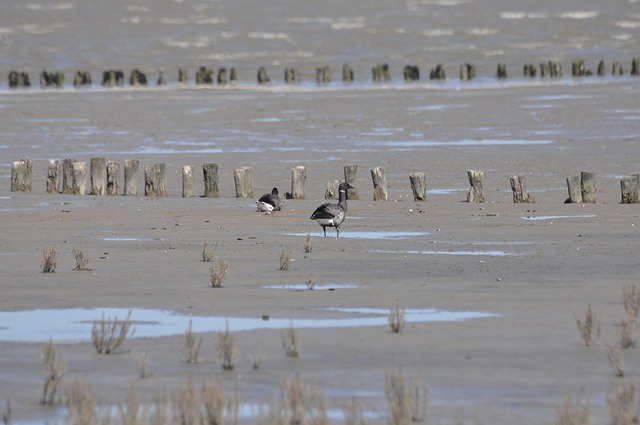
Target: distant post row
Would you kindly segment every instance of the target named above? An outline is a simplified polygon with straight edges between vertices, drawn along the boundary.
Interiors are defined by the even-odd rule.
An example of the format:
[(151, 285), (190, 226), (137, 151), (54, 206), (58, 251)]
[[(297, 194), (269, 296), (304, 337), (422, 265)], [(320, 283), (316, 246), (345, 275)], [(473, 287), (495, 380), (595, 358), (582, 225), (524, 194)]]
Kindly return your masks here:
[[(239, 82), (239, 77), (235, 68), (220, 67), (217, 71), (202, 65), (194, 74), (195, 85), (232, 84)], [(523, 77), (534, 78), (538, 75), (542, 77), (558, 78), (563, 76), (562, 63), (555, 61), (549, 61), (536, 64), (527, 63), (522, 67)], [(604, 60), (600, 60), (595, 71), (587, 68), (584, 58), (571, 62), (571, 77), (607, 76), (607, 66)], [(65, 75), (59, 71), (50, 72), (43, 70), (40, 74), (40, 87), (64, 87)], [(125, 85), (125, 73), (121, 70), (111, 69), (103, 72), (101, 84), (106, 87), (116, 87)], [(8, 76), (8, 84), (10, 88), (24, 88), (32, 86), (28, 72), (12, 70)], [(388, 64), (377, 64), (371, 68), (372, 82), (391, 81), (391, 71)], [(134, 69), (130, 72), (128, 81), (131, 86), (146, 86), (150, 83), (146, 74), (138, 69)], [(92, 86), (91, 72), (78, 70), (74, 75), (73, 87)], [(315, 81), (319, 84), (329, 83), (332, 79), (330, 66), (320, 66), (315, 68)], [(420, 70), (417, 65), (406, 65), (403, 69), (403, 79), (408, 82), (421, 80)], [(459, 67), (459, 80), (473, 80), (476, 76), (476, 68), (474, 64), (465, 63)], [(284, 68), (283, 81), (288, 84), (301, 83), (301, 75), (297, 68)], [(429, 71), (429, 80), (443, 80), (447, 78), (444, 65), (438, 64)], [(354, 71), (347, 63), (342, 66), (342, 81), (346, 83), (354, 81)], [(266, 68), (260, 67), (256, 74), (257, 84), (268, 84), (271, 80)], [(620, 61), (614, 60), (610, 67), (612, 76), (622, 76), (625, 71)], [(630, 75), (640, 76), (640, 57), (632, 58)], [(504, 79), (508, 77), (506, 64), (497, 64), (495, 78)], [(189, 72), (180, 67), (177, 78), (178, 83), (185, 84), (189, 81)], [(165, 72), (159, 70), (156, 85), (166, 85)]]
[[(88, 170), (87, 163), (75, 159), (49, 160), (47, 172), (46, 192), (79, 195), (120, 195), (120, 163), (99, 158), (91, 158)], [(577, 175), (566, 177), (568, 196), (564, 203), (596, 203), (596, 178), (595, 173), (584, 171)], [(144, 166), (144, 195), (150, 197), (167, 197), (166, 163), (151, 163)], [(11, 183), (11, 192), (32, 192), (33, 162), (30, 158), (12, 162)], [(253, 198), (253, 167), (245, 166), (234, 170), (236, 198)], [(621, 204), (639, 204), (640, 173), (629, 173), (620, 180), (621, 190)], [(138, 188), (139, 160), (127, 159), (124, 163), (124, 189), (122, 193), (127, 196), (138, 196)], [(484, 175), (483, 171), (467, 170), (470, 187), (465, 201), (481, 203), (485, 202), (484, 191)], [(306, 166), (297, 166), (291, 169), (291, 191), (286, 193), (286, 199), (305, 199)], [(204, 197), (219, 198), (217, 163), (203, 163)], [(373, 201), (389, 201), (384, 167), (375, 167), (370, 170), (373, 188)], [(510, 180), (514, 203), (535, 203), (535, 198), (527, 192), (524, 175), (513, 175)], [(194, 165), (184, 165), (182, 169), (182, 197), (197, 197), (194, 169)], [(426, 201), (426, 175), (421, 171), (409, 175), (414, 200), (418, 202)], [(352, 186), (347, 193), (348, 199), (357, 200), (359, 196), (357, 185), (357, 165), (346, 165), (344, 169), (344, 180)], [(324, 199), (335, 199), (338, 180), (328, 182)]]

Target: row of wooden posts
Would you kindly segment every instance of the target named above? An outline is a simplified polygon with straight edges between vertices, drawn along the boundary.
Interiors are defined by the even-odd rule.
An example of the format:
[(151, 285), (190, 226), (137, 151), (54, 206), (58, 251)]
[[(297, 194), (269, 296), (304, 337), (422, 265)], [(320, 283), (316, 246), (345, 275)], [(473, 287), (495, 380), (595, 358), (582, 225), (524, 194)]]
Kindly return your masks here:
[[(235, 68), (220, 67), (217, 72), (213, 69), (201, 65), (195, 73), (195, 83), (199, 85), (216, 83), (220, 84), (237, 83), (239, 78)], [(541, 77), (559, 78), (563, 75), (561, 63), (555, 61), (548, 61), (537, 65), (528, 63), (523, 66), (523, 76), (531, 78), (538, 76), (538, 70)], [(572, 61), (571, 77), (584, 77), (593, 75), (604, 76), (608, 73), (604, 59), (600, 61), (595, 72), (587, 68), (584, 58)], [(65, 79), (64, 72), (50, 72), (43, 70), (40, 74), (40, 87), (63, 87)], [(124, 85), (125, 75), (123, 71), (110, 69), (103, 72), (102, 77), (102, 86), (110, 87)], [(8, 80), (10, 88), (31, 87), (30, 77), (26, 71), (14, 71), (9, 72)], [(372, 82), (391, 81), (391, 72), (388, 64), (378, 64), (371, 68)], [(134, 86), (144, 86), (148, 85), (147, 75), (138, 69), (133, 69), (129, 76), (129, 85)], [(89, 71), (77, 71), (74, 76), (73, 83), (74, 87), (89, 86), (93, 83)], [(476, 67), (472, 64), (466, 63), (459, 66), (459, 76), (461, 80), (473, 80), (476, 76)], [(416, 65), (406, 65), (403, 69), (403, 77), (405, 81), (415, 81), (420, 80), (420, 68)], [(317, 66), (315, 72), (315, 81), (319, 84), (331, 82), (329, 66)], [(301, 82), (300, 73), (296, 68), (285, 68), (283, 80), (288, 84)], [(446, 79), (445, 67), (439, 64), (430, 70), (429, 75), (430, 80), (441, 80)], [(342, 70), (342, 82), (350, 82), (354, 81), (354, 71), (348, 64), (344, 64)], [(256, 77), (259, 84), (265, 84), (271, 81), (265, 67), (259, 67)], [(620, 61), (614, 60), (611, 66), (611, 75), (616, 76), (623, 75), (625, 71)], [(640, 75), (640, 57), (632, 58), (630, 75)], [(508, 78), (506, 64), (498, 64), (495, 76), (500, 79)], [(178, 74), (178, 82), (183, 84), (188, 81), (188, 72), (180, 67)], [(160, 71), (156, 82), (158, 86), (166, 84), (164, 72)]]
[[(45, 192), (81, 195), (87, 194), (98, 195), (120, 195), (120, 163), (99, 158), (91, 158), (87, 171), (87, 163), (75, 159), (49, 160)], [(569, 196), (565, 203), (596, 203), (596, 178), (595, 173), (584, 171), (577, 175), (566, 177)], [(144, 195), (151, 197), (167, 197), (166, 163), (151, 163), (144, 166)], [(32, 192), (33, 161), (29, 159), (22, 159), (12, 163), (11, 192)], [(253, 198), (253, 167), (245, 166), (234, 170), (234, 178), (236, 198)], [(629, 173), (621, 179), (621, 203), (629, 204), (639, 203), (640, 173)], [(138, 196), (138, 188), (139, 160), (127, 159), (124, 163), (124, 195)], [(467, 202), (485, 203), (484, 190), (484, 175), (482, 171), (468, 170), (469, 190), (466, 198)], [(218, 198), (218, 163), (204, 163), (202, 167), (204, 184), (204, 197)], [(306, 166), (297, 166), (292, 168), (291, 191), (286, 193), (286, 199), (305, 199)], [(372, 180), (374, 201), (388, 201), (388, 188), (383, 167), (375, 167), (370, 170)], [(514, 203), (535, 203), (535, 198), (527, 192), (524, 175), (513, 175), (510, 180)], [(182, 169), (182, 197), (197, 197), (194, 165), (184, 165)], [(409, 179), (415, 201), (426, 201), (426, 175), (422, 172), (409, 174)], [(352, 187), (347, 193), (348, 199), (357, 200), (359, 196), (357, 186), (357, 165), (346, 165), (344, 169), (344, 178)], [(325, 199), (335, 199), (336, 193), (337, 181), (329, 181), (325, 193)], [(87, 191), (87, 181), (91, 185)]]

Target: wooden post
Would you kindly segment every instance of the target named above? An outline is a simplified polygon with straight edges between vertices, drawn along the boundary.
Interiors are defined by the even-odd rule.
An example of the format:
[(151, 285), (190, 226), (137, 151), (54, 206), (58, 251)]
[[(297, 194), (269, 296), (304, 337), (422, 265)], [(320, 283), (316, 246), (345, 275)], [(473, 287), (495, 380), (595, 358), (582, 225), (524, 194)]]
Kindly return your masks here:
[(582, 201), (585, 203), (596, 203), (596, 180), (595, 173), (582, 171), (581, 174), (581, 183)]
[(73, 163), (77, 162), (77, 159), (64, 159), (62, 167), (63, 174), (62, 189), (62, 194), (73, 194)]
[(292, 169), (291, 195), (291, 199), (305, 199), (304, 188), (306, 180), (306, 167), (300, 165)]
[(124, 163), (124, 196), (138, 196), (137, 185), (139, 166), (139, 161), (134, 159), (126, 159)]
[(167, 197), (166, 163), (153, 163), (145, 165), (145, 196), (154, 197)]
[(412, 190), (413, 194), (414, 201), (427, 201), (426, 194), (426, 175), (422, 172), (417, 173), (412, 173), (409, 177)]
[(347, 64), (345, 63), (343, 66), (342, 72), (343, 78), (343, 82), (352, 82), (354, 79), (354, 72), (352, 68)]
[(475, 78), (476, 74), (475, 66), (471, 64), (466, 63), (462, 65), (460, 65), (460, 79), (464, 81), (467, 80), (471, 80)]
[(524, 175), (515, 175), (510, 178), (510, 182), (513, 193), (513, 203), (534, 203), (535, 201), (534, 197), (526, 192), (525, 180)]
[(371, 175), (373, 183), (373, 201), (388, 201), (388, 191), (384, 169), (383, 167), (375, 167), (371, 169)]
[(639, 203), (640, 173), (632, 173), (624, 176), (621, 180), (622, 204), (634, 204)]
[(483, 190), (484, 173), (481, 171), (467, 170), (468, 177), (471, 188), (467, 194), (467, 202), (484, 203), (485, 201)]
[(106, 195), (119, 195), (119, 184), (120, 164), (115, 161), (108, 161), (106, 169), (107, 169), (107, 178)]
[(211, 198), (219, 198), (218, 179), (218, 163), (204, 163), (203, 166), (204, 192), (204, 197)]
[(182, 197), (195, 197), (195, 180), (194, 169), (193, 165), (184, 165), (182, 169), (182, 178), (183, 176), (182, 185)]
[(569, 198), (564, 203), (582, 203), (581, 175), (575, 175), (574, 176), (570, 176), (566, 178), (568, 190)]
[(31, 192), (32, 188), (33, 162), (31, 159), (20, 159), (19, 161), (15, 161), (12, 163), (11, 182), (11, 192)]
[(90, 171), (91, 189), (90, 194), (95, 195), (105, 195), (106, 177), (106, 162), (105, 158), (91, 158), (90, 163)]
[(246, 166), (235, 170), (234, 173), (234, 177), (236, 193), (236, 198), (253, 198), (253, 172), (254, 168), (250, 166)]
[(71, 162), (72, 169), (72, 173), (71, 194), (78, 195), (83, 195), (86, 193), (87, 173), (87, 162)]
[(497, 68), (496, 77), (496, 78), (501, 79), (505, 79), (507, 78), (507, 74), (506, 65), (504, 64), (498, 64)]
[(46, 193), (60, 193), (60, 185), (62, 173), (62, 162), (57, 160), (49, 160), (48, 166), (46, 188)]
[(357, 169), (357, 165), (345, 165), (344, 168), (344, 172), (345, 180), (352, 188), (347, 190), (347, 199), (352, 200), (358, 200), (359, 196), (356, 182), (357, 178), (356, 179)]

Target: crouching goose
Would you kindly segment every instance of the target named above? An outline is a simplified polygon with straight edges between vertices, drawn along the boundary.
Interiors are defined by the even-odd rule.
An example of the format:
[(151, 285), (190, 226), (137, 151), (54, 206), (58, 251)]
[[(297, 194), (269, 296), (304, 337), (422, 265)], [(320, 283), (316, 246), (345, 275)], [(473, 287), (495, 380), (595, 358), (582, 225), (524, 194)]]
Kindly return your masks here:
[(349, 189), (353, 187), (346, 182), (344, 182), (339, 185), (339, 200), (338, 204), (326, 203), (318, 207), (310, 217), (310, 219), (315, 220), (323, 229), (324, 235), (326, 238), (326, 227), (336, 227), (337, 237), (339, 237), (339, 227), (346, 217), (347, 209), (347, 198), (346, 193), (348, 188)]
[(274, 187), (271, 193), (267, 193), (260, 197), (258, 201), (256, 201), (258, 211), (263, 212), (270, 213), (274, 211), (280, 211), (282, 207), (283, 201), (279, 197), (278, 189)]

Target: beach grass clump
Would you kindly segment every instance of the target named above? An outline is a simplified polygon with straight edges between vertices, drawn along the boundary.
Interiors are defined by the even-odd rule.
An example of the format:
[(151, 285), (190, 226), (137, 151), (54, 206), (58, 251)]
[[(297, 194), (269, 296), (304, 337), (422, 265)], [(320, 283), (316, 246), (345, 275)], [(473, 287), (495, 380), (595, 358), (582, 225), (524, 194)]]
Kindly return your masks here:
[(191, 364), (197, 363), (201, 346), (203, 341), (202, 337), (198, 338), (196, 336), (192, 330), (192, 322), (190, 319), (189, 325), (180, 341), (180, 343), (183, 359), (186, 363)]
[(574, 316), (576, 320), (576, 324), (585, 346), (590, 347), (594, 345), (599, 340), (601, 328), (601, 324), (600, 320), (593, 311), (593, 310), (590, 304), (586, 311), (584, 320), (580, 319), (574, 312)]
[(569, 395), (565, 396), (563, 404), (556, 408), (556, 419), (554, 423), (556, 425), (591, 425), (591, 420), (589, 406), (587, 402), (579, 398), (575, 399)]
[(425, 423), (426, 419), (428, 396), (428, 392), (426, 388), (421, 386), (419, 382), (415, 381), (411, 385), (400, 369), (397, 373), (385, 373), (385, 394), (387, 399), (389, 415), (388, 422), (391, 425), (408, 425), (412, 423)]
[(46, 347), (43, 350), (41, 354), (41, 363), (45, 373), (45, 378), (43, 396), (40, 404), (50, 406), (55, 403), (55, 398), (59, 385), (66, 370), (66, 366), (62, 356), (58, 347), (50, 340)]
[(289, 269), (292, 260), (291, 257), (291, 253), (286, 251), (287, 250), (283, 250), (280, 254), (279, 259), (279, 270), (284, 271), (290, 270)]
[(235, 425), (238, 421), (238, 417), (239, 403), (236, 397), (227, 397), (222, 383), (212, 376), (209, 380), (205, 380), (198, 388), (191, 380), (180, 388), (174, 395), (170, 404), (170, 410), (173, 416), (172, 421), (164, 422), (182, 425), (195, 425), (199, 424), (220, 425)]
[(307, 253), (307, 254), (312, 252), (313, 246), (313, 239), (310, 234), (311, 233), (307, 233), (304, 238), (304, 252)]
[(105, 317), (104, 312), (101, 320), (94, 320), (92, 328), (91, 337), (94, 346), (98, 354), (111, 354), (124, 344), (127, 339), (133, 336), (134, 332), (131, 319), (131, 311), (129, 311), (127, 318), (123, 320), (118, 320), (117, 316), (112, 320)]
[(635, 318), (629, 315), (628, 314), (625, 318), (621, 319), (619, 325), (617, 333), (618, 343), (618, 347), (624, 350), (636, 347), (637, 339), (637, 326)]
[(252, 367), (254, 370), (258, 370), (261, 366), (262, 362), (264, 358), (264, 353), (261, 351), (255, 351), (250, 354), (250, 360)]
[(223, 370), (233, 370), (237, 361), (239, 354), (236, 342), (236, 336), (229, 331), (228, 321), (225, 321), (225, 331), (217, 333), (216, 338), (216, 350), (219, 362), (221, 363)]
[(284, 424), (303, 424), (328, 425), (329, 421), (326, 397), (321, 389), (311, 387), (305, 384), (301, 378), (300, 373), (298, 373), (291, 379), (285, 379), (281, 385), (281, 399), (279, 405), (275, 408), (279, 409), (278, 415)]
[(305, 283), (307, 290), (314, 290), (316, 286), (316, 280), (315, 276), (310, 276), (306, 281)]
[(364, 409), (362, 404), (354, 397), (350, 397), (344, 404), (343, 409), (344, 425), (368, 425), (369, 423), (364, 413)]
[(629, 380), (626, 382), (617, 382), (613, 384), (607, 396), (607, 401), (610, 423), (612, 425), (625, 425), (638, 423), (638, 397), (636, 385), (633, 381)]
[(640, 311), (640, 285), (634, 284), (623, 285), (623, 302), (624, 308), (627, 314), (633, 318), (637, 319)]
[(214, 259), (212, 265), (209, 270), (210, 276), (210, 280), (212, 287), (216, 288), (220, 288), (223, 286), (223, 282), (226, 278), (230, 269), (230, 264), (228, 260), (222, 259)]
[(5, 425), (11, 425), (13, 420), (12, 415), (12, 407), (10, 397), (9, 398), (8, 396), (5, 410), (2, 416), (2, 423)]
[(201, 261), (204, 262), (212, 262), (215, 257), (215, 245), (213, 250), (209, 249), (208, 244), (204, 243), (202, 248), (201, 255)]
[(88, 381), (79, 379), (75, 379), (66, 387), (66, 397), (67, 417), (64, 422), (70, 425), (97, 425), (101, 423), (98, 412), (98, 402), (96, 397), (91, 390)]
[(90, 258), (88, 255), (86, 250), (82, 247), (73, 247), (72, 252), (74, 258), (75, 264), (74, 271), (89, 271), (91, 270), (88, 265)]
[(405, 310), (398, 307), (396, 307), (389, 310), (388, 317), (388, 324), (392, 333), (400, 333), (403, 331), (405, 324)]
[(139, 376), (140, 379), (144, 379), (148, 377), (148, 373), (149, 359), (148, 354), (145, 350), (145, 352), (139, 353), (137, 359), (138, 360)]
[(300, 346), (301, 345), (299, 336), (298, 331), (294, 328), (293, 323), (290, 323), (290, 326), (282, 330), (281, 331), (281, 339), (282, 345), (285, 351), (286, 356), (290, 358), (297, 358), (299, 354)]
[(53, 247), (49, 248), (45, 248), (43, 251), (43, 258), (41, 264), (41, 268), (43, 273), (54, 273), (57, 266), (58, 257), (58, 253), (54, 245)]
[(625, 377), (625, 352), (623, 348), (617, 347), (609, 347), (608, 356), (609, 365), (614, 371), (616, 377)]
[(145, 413), (138, 395), (133, 385), (129, 385), (126, 395), (125, 400), (117, 402), (117, 407), (120, 417), (120, 423), (123, 425), (141, 425), (145, 423)]

